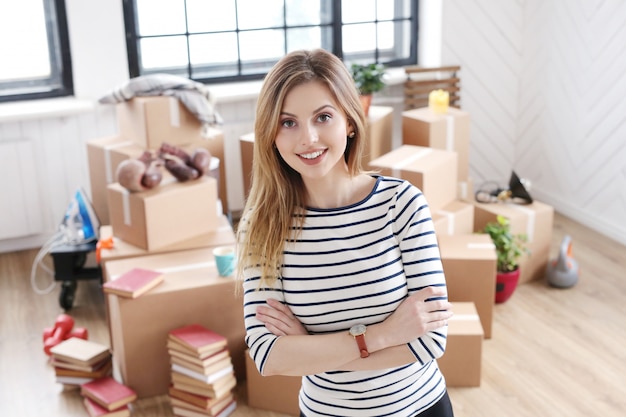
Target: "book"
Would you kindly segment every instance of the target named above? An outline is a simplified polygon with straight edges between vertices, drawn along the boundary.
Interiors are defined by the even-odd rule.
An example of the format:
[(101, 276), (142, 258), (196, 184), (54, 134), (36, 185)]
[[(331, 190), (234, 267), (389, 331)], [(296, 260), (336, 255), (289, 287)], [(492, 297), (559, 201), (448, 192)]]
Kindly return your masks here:
[(168, 335), (168, 339), (180, 345), (188, 350), (196, 353), (200, 355), (207, 352), (212, 352), (219, 348), (223, 348), (227, 346), (227, 340), (224, 336), (202, 326), (198, 324), (193, 324), (172, 330)]
[(87, 371), (70, 369), (61, 367), (54, 367), (56, 377), (57, 376), (80, 377), (86, 378), (90, 378), (95, 379), (110, 375), (112, 370), (112, 360), (106, 360), (103, 366), (91, 371)]
[(64, 385), (65, 386), (81, 386), (86, 383), (88, 383), (94, 380), (95, 378), (84, 377), (66, 376), (55, 376), (55, 380), (56, 382)]
[(193, 372), (196, 374), (200, 374), (203, 376), (207, 376), (215, 373), (227, 367), (232, 366), (232, 362), (230, 356), (227, 356), (222, 359), (207, 366), (201, 366), (183, 359), (174, 356), (170, 356), (170, 362), (172, 366), (177, 365), (177, 367), (181, 367)]
[(203, 361), (207, 359), (213, 355), (225, 349), (223, 346), (215, 346), (212, 348), (207, 348), (202, 352), (197, 352), (196, 350), (192, 349), (187, 346), (172, 339), (168, 339), (166, 346), (168, 352), (177, 352), (188, 357), (194, 357), (198, 360)]
[(213, 404), (209, 407), (199, 407), (184, 401), (178, 399), (174, 397), (170, 397), (170, 403), (172, 407), (177, 407), (182, 408), (200, 413), (206, 416), (213, 416), (217, 414), (233, 401), (234, 397), (231, 393), (221, 398), (215, 399)]
[(110, 411), (117, 409), (133, 401), (137, 398), (136, 392), (129, 387), (118, 382), (112, 376), (96, 379), (81, 386), (81, 394), (85, 397), (89, 398), (101, 406)]
[(111, 353), (109, 347), (93, 341), (73, 337), (63, 341), (50, 349), (51, 355), (55, 360), (81, 365), (93, 365), (101, 361), (106, 358), (111, 358)]
[(56, 369), (60, 369), (73, 370), (85, 372), (94, 372), (111, 362), (111, 355), (107, 355), (104, 359), (91, 365), (87, 364), (77, 364), (64, 361), (50, 356), (50, 364)]
[(141, 268), (133, 268), (112, 281), (105, 282), (102, 286), (104, 293), (113, 294), (132, 299), (140, 296), (152, 289), (163, 282), (164, 278), (163, 274), (157, 271)]
[(224, 382), (219, 385), (211, 384), (204, 384), (198, 381), (195, 381), (200, 383), (190, 383), (180, 380), (172, 380), (173, 387), (177, 389), (201, 396), (212, 398), (220, 398), (230, 393), (232, 389), (236, 386), (236, 379), (233, 374), (224, 379)]
[[(194, 394), (189, 392), (180, 390), (170, 385), (168, 392), (172, 404), (176, 401), (181, 401), (187, 404), (187, 408), (193, 406), (199, 409), (208, 410), (214, 412), (216, 406), (219, 411), (221, 402), (228, 402), (233, 399), (233, 394), (230, 392), (223, 396), (218, 398), (212, 398)], [(179, 404), (180, 406), (184, 406), (183, 404)]]
[(180, 351), (181, 350), (167, 349), (171, 359), (177, 358), (186, 363), (195, 365), (200, 368), (205, 368), (209, 367), (216, 362), (220, 361), (227, 357), (231, 357), (229, 352), (227, 348), (222, 348), (214, 352), (205, 357), (201, 357)]
[(236, 408), (237, 404), (235, 400), (233, 400), (216, 414), (206, 414), (206, 412), (199, 412), (181, 407), (173, 406), (172, 410), (175, 416), (180, 417), (201, 417), (205, 416), (214, 417), (226, 417), (230, 415)]
[(110, 411), (102, 407), (89, 398), (84, 398), (83, 403), (87, 412), (90, 417), (130, 417), (131, 413), (128, 405), (125, 405), (120, 408)]
[(217, 379), (211, 382), (207, 382), (176, 371), (172, 369), (171, 375), (171, 379), (172, 383), (179, 382), (189, 385), (194, 385), (203, 388), (207, 387), (210, 388), (218, 388), (225, 384), (229, 382), (230, 378), (234, 378), (234, 374), (231, 369), (231, 371)]
[(233, 373), (233, 368), (232, 364), (228, 365), (225, 367), (211, 374), (207, 375), (200, 373), (195, 372), (184, 367), (172, 363), (171, 371), (181, 374), (185, 375), (197, 380), (205, 383), (210, 384), (214, 383), (219, 380), (225, 376)]

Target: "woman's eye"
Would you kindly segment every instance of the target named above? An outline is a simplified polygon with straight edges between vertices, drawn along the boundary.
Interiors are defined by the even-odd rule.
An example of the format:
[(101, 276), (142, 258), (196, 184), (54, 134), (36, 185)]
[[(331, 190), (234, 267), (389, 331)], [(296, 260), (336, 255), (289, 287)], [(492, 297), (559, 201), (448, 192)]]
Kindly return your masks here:
[(295, 126), (295, 122), (292, 120), (283, 120), (281, 124), (283, 127), (290, 128)]
[(322, 115), (318, 116), (318, 121), (323, 122), (325, 122), (331, 119), (331, 115), (329, 114), (320, 114)]

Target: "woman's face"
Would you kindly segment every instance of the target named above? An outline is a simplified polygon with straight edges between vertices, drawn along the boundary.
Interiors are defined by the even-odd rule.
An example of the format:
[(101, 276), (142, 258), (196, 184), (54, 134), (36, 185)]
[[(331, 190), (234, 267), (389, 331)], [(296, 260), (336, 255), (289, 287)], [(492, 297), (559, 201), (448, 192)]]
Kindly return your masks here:
[(287, 164), (300, 174), (304, 181), (326, 179), (331, 176), (346, 172), (344, 153), (347, 143), (347, 136), (351, 129), (347, 121), (347, 117), (334, 100), (332, 95), (326, 86), (317, 80), (296, 86), (286, 95), (280, 117), (278, 133), (275, 140), (275, 144), (281, 156)]

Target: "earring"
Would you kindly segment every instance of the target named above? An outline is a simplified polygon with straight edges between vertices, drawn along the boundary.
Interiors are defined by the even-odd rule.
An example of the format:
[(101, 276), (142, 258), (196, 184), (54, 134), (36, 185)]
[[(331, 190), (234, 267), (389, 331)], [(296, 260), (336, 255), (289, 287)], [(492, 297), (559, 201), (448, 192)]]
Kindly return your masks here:
[(349, 133), (348, 136), (349, 139), (353, 139), (355, 137), (356, 133), (353, 131)]

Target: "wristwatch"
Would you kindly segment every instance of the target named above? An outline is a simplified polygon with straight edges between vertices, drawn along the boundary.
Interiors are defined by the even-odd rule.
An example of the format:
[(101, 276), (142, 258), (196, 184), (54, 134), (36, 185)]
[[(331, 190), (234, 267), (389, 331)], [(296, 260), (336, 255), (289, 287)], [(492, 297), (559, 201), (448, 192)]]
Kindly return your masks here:
[(355, 340), (359, 349), (361, 358), (368, 358), (369, 354), (365, 341), (366, 326), (362, 324), (358, 324), (351, 327), (349, 331), (349, 334), (354, 337)]

